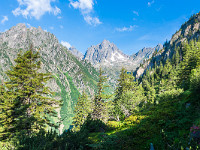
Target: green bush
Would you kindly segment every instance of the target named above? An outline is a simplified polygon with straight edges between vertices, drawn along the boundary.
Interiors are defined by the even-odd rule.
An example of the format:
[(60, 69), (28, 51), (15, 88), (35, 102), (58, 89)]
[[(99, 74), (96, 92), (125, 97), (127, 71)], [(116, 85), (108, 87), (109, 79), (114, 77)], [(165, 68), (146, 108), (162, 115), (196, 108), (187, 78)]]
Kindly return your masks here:
[(199, 93), (200, 93), (200, 67), (199, 67), (195, 69), (194, 68), (191, 72), (190, 79), (190, 88), (191, 90), (196, 92)]

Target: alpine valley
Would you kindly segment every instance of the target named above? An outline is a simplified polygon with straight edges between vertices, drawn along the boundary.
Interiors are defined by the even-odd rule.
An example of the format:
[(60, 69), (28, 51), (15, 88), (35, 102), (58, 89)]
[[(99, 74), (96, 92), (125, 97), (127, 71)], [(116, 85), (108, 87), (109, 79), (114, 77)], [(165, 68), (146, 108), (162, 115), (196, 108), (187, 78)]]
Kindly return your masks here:
[[(131, 55), (124, 54), (115, 44), (105, 39), (100, 43), (94, 46), (89, 47), (84, 54), (80, 52), (74, 47), (68, 48), (62, 45), (54, 35), (49, 32), (45, 31), (40, 27), (26, 27), (26, 25), (21, 23), (0, 34), (0, 103), (0, 148), (26, 150), (88, 150), (92, 149), (97, 150), (144, 150), (148, 149), (167, 150), (184, 149), (188, 150), (199, 149), (200, 143), (200, 25), (200, 12), (192, 16), (172, 36), (172, 38), (164, 43), (156, 45), (152, 48), (146, 47)], [(148, 3), (149, 8), (154, 2), (154, 1)], [(131, 25), (129, 30), (133, 30)]]
[(108, 93), (113, 93), (114, 89), (116, 86), (116, 81), (122, 67), (126, 67), (130, 72), (135, 70), (144, 60), (149, 59), (156, 50), (158, 51), (163, 48), (162, 45), (159, 45), (154, 48), (144, 48), (137, 53), (130, 56), (123, 54), (123, 52), (118, 49), (116, 45), (106, 40), (96, 46), (92, 46), (86, 51), (85, 55), (81, 54), (74, 46), (68, 49), (58, 42), (57, 38), (52, 34), (41, 29), (41, 27), (36, 28), (34, 27), (27, 28), (25, 24), (18, 24), (0, 35), (0, 57), (1, 61), (0, 68), (0, 78), (2, 83), (8, 80), (8, 79), (5, 73), (7, 71), (15, 64), (14, 60), (16, 59), (18, 53), (23, 53), (30, 48), (30, 44), (35, 49), (39, 51), (41, 55), (42, 67), (41, 72), (46, 73), (53, 73), (54, 79), (50, 80), (47, 85), (52, 91), (56, 92), (56, 99), (63, 99), (63, 106), (58, 110), (58, 118), (54, 118), (55, 123), (60, 121), (58, 120), (62, 120), (62, 122), (59, 129), (61, 134), (65, 129), (68, 129), (72, 122), (72, 118), (74, 115), (73, 111), (79, 95), (83, 91), (85, 91), (93, 97), (97, 86), (98, 76), (98, 71), (101, 66), (109, 78), (108, 83), (110, 86), (108, 89)]

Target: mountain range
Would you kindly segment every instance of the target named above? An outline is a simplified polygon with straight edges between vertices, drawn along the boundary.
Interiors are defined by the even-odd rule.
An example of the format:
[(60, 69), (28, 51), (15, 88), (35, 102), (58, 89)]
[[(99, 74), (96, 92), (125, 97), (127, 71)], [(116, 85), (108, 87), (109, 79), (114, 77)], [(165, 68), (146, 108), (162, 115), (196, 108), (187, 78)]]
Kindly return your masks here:
[(114, 68), (119, 71), (122, 67), (126, 67), (129, 71), (134, 71), (139, 65), (139, 64), (143, 63), (143, 60), (148, 59), (149, 59), (156, 50), (158, 51), (164, 48), (162, 44), (158, 44), (156, 47), (152, 48), (144, 48), (140, 50), (135, 54), (130, 55), (130, 56), (125, 54), (113, 43), (107, 40), (103, 40), (103, 42), (94, 46), (92, 46), (89, 48), (87, 50), (84, 55), (80, 52), (74, 47), (69, 48), (69, 49), (73, 55), (82, 60), (88, 60), (94, 67), (98, 69), (99, 67), (106, 68)]
[(129, 72), (134, 72), (143, 62), (143, 61), (147, 60), (152, 57), (152, 56), (155, 51), (159, 51), (163, 49), (163, 45), (159, 43), (156, 47), (152, 48), (144, 48), (140, 50), (136, 53), (131, 55), (130, 56), (125, 54), (113, 43), (107, 40), (103, 40), (103, 42), (94, 46), (89, 47), (85, 53), (84, 55), (80, 52), (74, 47), (69, 48), (70, 52), (80, 60), (84, 60), (90, 62), (97, 70), (101, 67), (105, 73), (108, 77), (108, 84), (110, 85), (109, 92), (109, 93), (113, 93), (116, 86), (117, 82), (116, 82), (119, 76), (120, 71), (122, 67), (126, 68)]

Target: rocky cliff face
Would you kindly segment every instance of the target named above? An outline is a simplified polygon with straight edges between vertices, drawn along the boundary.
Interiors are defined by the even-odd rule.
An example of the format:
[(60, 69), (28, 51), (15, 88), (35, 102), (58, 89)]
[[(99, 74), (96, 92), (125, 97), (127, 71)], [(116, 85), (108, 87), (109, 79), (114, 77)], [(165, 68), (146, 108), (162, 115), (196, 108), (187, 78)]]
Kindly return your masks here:
[(188, 41), (190, 41), (192, 39), (199, 38), (200, 32), (200, 13), (197, 14), (192, 16), (187, 22), (183, 24), (179, 30), (173, 35), (170, 41), (170, 45), (173, 46), (180, 46), (181, 43), (187, 40)]
[[(90, 64), (85, 61), (80, 61), (69, 51), (59, 43), (56, 37), (52, 34), (48, 32), (42, 31), (41, 27), (35, 28), (34, 27), (28, 28), (23, 24), (18, 24), (18, 25), (5, 32), (0, 35), (0, 81), (7, 80), (8, 79), (5, 73), (8, 70), (15, 64), (14, 60), (19, 52), (23, 52), (29, 49), (30, 45), (33, 45), (34, 49), (40, 52), (42, 64), (41, 72), (50, 72), (55, 77), (48, 84), (52, 91), (56, 92), (57, 98), (63, 100), (63, 105), (58, 112), (58, 117), (64, 119), (60, 127), (60, 131), (66, 129), (71, 124), (73, 113), (73, 108), (77, 101), (78, 96), (81, 91), (85, 90), (92, 95), (96, 87), (96, 83), (98, 79), (98, 74), (94, 68)], [(54, 118), (54, 121), (57, 122), (59, 118)]]
[(143, 61), (148, 59), (152, 57), (153, 53), (156, 51), (161, 51), (159, 50), (163, 49), (163, 45), (162, 44), (158, 44), (156, 47), (152, 48), (144, 48), (140, 50), (135, 54), (130, 57), (132, 57), (134, 62), (139, 65), (139, 64), (143, 63)]
[(122, 54), (124, 53), (120, 51), (115, 44), (111, 43), (107, 40), (104, 40), (103, 42), (95, 46), (89, 47), (85, 54), (84, 59), (87, 60), (93, 64), (96, 68), (103, 67), (113, 67), (118, 68), (116, 67), (122, 66), (126, 63), (128, 63), (130, 58), (129, 57), (128, 55)]

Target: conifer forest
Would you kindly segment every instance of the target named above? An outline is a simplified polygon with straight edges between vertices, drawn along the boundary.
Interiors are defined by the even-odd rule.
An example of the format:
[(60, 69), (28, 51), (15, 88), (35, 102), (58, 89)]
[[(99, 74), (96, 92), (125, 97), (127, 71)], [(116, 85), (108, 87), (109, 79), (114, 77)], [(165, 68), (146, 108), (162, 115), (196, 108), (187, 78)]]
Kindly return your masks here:
[[(4, 32), (0, 33), (0, 150), (37, 150), (196, 150), (200, 149), (200, 13), (192, 15), (173, 35), (171, 39), (166, 41), (155, 48), (144, 49), (132, 56), (128, 56), (124, 54), (112, 43), (106, 40), (96, 46), (90, 47), (84, 56), (78, 56), (78, 52), (60, 44), (56, 37), (52, 34), (39, 28), (32, 27), (28, 28), (23, 24), (19, 24)], [(149, 8), (154, 2), (148, 3)], [(104, 60), (104, 53), (108, 56)]]

